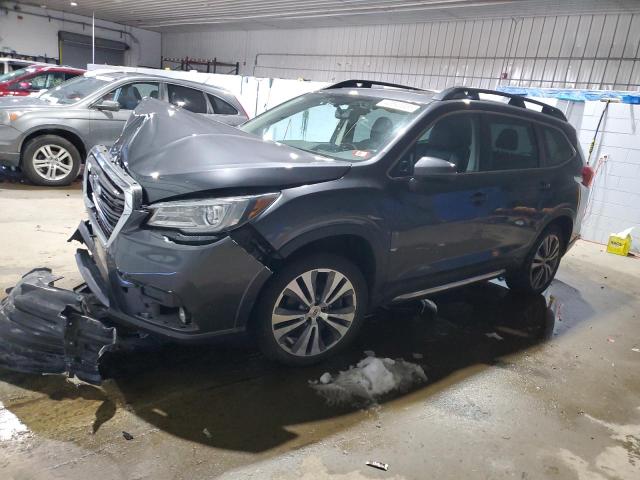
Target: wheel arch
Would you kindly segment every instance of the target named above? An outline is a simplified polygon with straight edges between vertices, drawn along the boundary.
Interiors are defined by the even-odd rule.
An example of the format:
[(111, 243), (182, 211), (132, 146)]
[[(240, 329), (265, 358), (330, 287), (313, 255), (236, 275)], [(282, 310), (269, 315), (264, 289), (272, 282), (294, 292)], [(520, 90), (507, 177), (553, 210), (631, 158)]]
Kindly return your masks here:
[(538, 234), (538, 236), (545, 230), (552, 226), (556, 226), (560, 229), (563, 234), (564, 248), (563, 255), (566, 251), (567, 246), (571, 240), (573, 232), (574, 226), (574, 220), (572, 215), (568, 212), (560, 212), (549, 220), (544, 226)]
[[(329, 232), (324, 228), (319, 228), (296, 237), (271, 254), (273, 260), (268, 267), (272, 273), (277, 273), (288, 262), (310, 253), (326, 252), (342, 256), (354, 263), (361, 271), (365, 278), (368, 287), (369, 307), (375, 305), (381, 281), (384, 277), (384, 273), (386, 266), (382, 246), (377, 243), (365, 229), (352, 225), (343, 225), (338, 227), (332, 227)], [(248, 329), (252, 329), (254, 311), (261, 293), (273, 276), (269, 274), (269, 278), (263, 277), (259, 282), (259, 288), (253, 288), (252, 300), (244, 305), (242, 309), (243, 314), (239, 316), (238, 326), (243, 326)]]
[(48, 127), (38, 128), (27, 133), (22, 140), (20, 147), (20, 151), (21, 157), (20, 161), (22, 164), (22, 156), (28, 142), (38, 137), (46, 135), (56, 135), (65, 139), (72, 143), (77, 148), (81, 158), (81, 162), (84, 163), (87, 152), (86, 146), (78, 133), (65, 128), (50, 126), (52, 127)]
[(374, 300), (381, 280), (384, 276), (386, 265), (383, 246), (380, 242), (379, 237), (362, 225), (344, 224), (325, 228), (319, 228), (296, 237), (280, 248), (278, 252), (282, 262), (286, 262), (311, 252), (324, 252), (340, 255), (351, 261), (360, 269), (368, 284), (370, 302)]
[(311, 253), (319, 253), (317, 252), (329, 253), (341, 256), (352, 262), (359, 268), (366, 280), (370, 295), (376, 283), (377, 273), (377, 263), (374, 251), (369, 242), (363, 237), (356, 234), (339, 234), (316, 239), (305, 244), (294, 250), (287, 256), (282, 259), (286, 262), (299, 258)]

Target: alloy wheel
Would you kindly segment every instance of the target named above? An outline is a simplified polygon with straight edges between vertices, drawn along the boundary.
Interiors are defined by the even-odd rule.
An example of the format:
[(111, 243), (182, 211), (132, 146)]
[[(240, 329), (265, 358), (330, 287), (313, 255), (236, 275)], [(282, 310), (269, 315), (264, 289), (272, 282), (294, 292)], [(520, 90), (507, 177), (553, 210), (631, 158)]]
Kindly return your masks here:
[(356, 314), (357, 302), (355, 290), (352, 283), (344, 274), (332, 269), (313, 269), (301, 274), (287, 284), (278, 297), (272, 312), (272, 330), (275, 340), (281, 348), (292, 355), (305, 357), (318, 355), (333, 347), (344, 337), (351, 327)]
[(36, 173), (43, 178), (47, 180), (61, 180), (68, 176), (73, 169), (73, 158), (69, 151), (58, 145), (52, 144), (44, 145), (37, 149), (32, 158), (33, 166)]
[(560, 240), (556, 234), (548, 234), (540, 244), (531, 262), (530, 275), (531, 286), (536, 290), (541, 288), (549, 283), (554, 275), (560, 259)]

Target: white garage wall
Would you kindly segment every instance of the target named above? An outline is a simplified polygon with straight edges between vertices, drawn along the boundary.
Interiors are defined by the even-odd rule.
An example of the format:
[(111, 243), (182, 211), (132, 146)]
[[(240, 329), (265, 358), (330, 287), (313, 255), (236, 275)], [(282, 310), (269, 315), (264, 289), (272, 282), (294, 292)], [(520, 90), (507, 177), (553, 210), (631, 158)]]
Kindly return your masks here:
[[(82, 16), (21, 5), (22, 12), (0, 10), (0, 57), (3, 51), (14, 51), (21, 54), (58, 58), (58, 31), (67, 31), (91, 36), (91, 18)], [(161, 48), (161, 37), (160, 33), (103, 21), (96, 20), (96, 37), (124, 42), (131, 47), (125, 54), (126, 65), (137, 66), (149, 66), (156, 67), (160, 66)], [(29, 15), (30, 12), (40, 15), (48, 14), (67, 20), (63, 21)], [(122, 33), (98, 27), (105, 27), (127, 33)], [(86, 26), (76, 23), (71, 22), (84, 22)]]
[[(582, 232), (584, 238), (601, 243), (607, 243), (608, 237), (611, 233), (619, 232), (630, 227), (636, 227), (632, 233), (634, 250), (640, 252), (640, 106), (625, 104), (610, 104), (601, 124), (600, 132), (596, 138), (596, 146), (592, 154), (592, 164), (595, 168), (600, 160), (598, 172), (592, 188), (589, 210), (584, 222)], [(569, 114), (569, 121), (579, 129), (579, 139), (586, 153), (595, 133), (598, 122), (606, 104), (601, 102), (588, 102), (575, 106)]]
[(640, 85), (640, 14), (535, 17), (361, 26), (280, 30), (175, 32), (163, 34), (163, 56), (216, 58), (233, 62), (240, 61), (243, 74), (264, 77), (296, 78), (300, 77), (320, 81), (337, 81), (349, 78), (371, 78), (435, 89), (456, 84), (494, 88), (497, 84), (518, 86), (614, 89), (637, 89)]

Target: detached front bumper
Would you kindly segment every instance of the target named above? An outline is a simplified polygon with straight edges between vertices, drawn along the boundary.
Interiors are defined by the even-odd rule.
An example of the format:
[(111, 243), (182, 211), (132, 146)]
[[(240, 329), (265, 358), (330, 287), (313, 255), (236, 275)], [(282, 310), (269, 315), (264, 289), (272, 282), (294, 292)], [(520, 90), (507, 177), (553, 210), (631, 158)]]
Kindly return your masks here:
[(49, 269), (41, 268), (27, 273), (0, 303), (0, 366), (26, 373), (53, 374), (66, 374), (91, 383), (100, 383), (99, 361), (103, 354), (114, 347), (116, 343), (116, 329), (102, 322), (99, 308), (90, 312), (91, 297), (77, 292), (55, 288), (54, 283), (59, 277), (54, 276)]

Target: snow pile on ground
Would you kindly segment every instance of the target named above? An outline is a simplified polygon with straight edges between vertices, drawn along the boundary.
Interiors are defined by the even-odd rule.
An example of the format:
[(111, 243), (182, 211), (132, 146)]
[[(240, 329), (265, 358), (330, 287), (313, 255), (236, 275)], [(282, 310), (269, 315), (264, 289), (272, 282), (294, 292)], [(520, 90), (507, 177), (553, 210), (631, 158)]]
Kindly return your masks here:
[(371, 355), (360, 361), (357, 365), (339, 373), (334, 377), (328, 372), (322, 375), (318, 381), (310, 382), (311, 386), (331, 404), (372, 403), (379, 397), (394, 391), (406, 391), (413, 385), (426, 382), (427, 378), (421, 366), (401, 359), (379, 358)]

